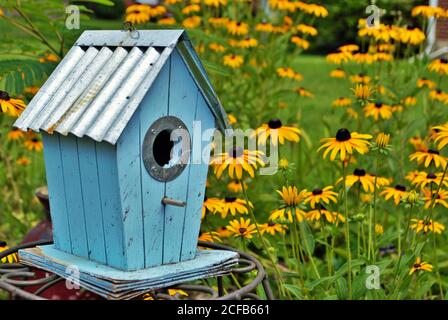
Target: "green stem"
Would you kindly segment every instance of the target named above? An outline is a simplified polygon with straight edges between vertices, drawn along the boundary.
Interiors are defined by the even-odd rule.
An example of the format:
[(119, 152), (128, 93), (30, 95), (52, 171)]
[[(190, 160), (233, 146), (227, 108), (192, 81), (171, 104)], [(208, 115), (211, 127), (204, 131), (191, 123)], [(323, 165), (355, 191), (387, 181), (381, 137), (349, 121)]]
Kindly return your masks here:
[(347, 174), (347, 168), (342, 160), (343, 181), (344, 203), (344, 207), (346, 223), (345, 231), (346, 245), (347, 254), (348, 272), (348, 299), (351, 300), (352, 298), (352, 261), (350, 239), (349, 213), (348, 212), (348, 199), (346, 182)]

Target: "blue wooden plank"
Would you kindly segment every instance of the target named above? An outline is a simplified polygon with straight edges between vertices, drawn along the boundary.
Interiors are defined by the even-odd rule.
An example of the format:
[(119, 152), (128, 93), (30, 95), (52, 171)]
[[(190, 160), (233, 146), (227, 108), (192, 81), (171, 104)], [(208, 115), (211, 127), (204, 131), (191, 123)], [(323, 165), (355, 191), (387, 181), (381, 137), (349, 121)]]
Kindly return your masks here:
[(108, 265), (119, 269), (126, 270), (126, 264), (124, 250), (122, 216), (118, 176), (118, 172), (116, 154), (116, 147), (104, 142), (102, 143), (95, 143), (96, 147), (97, 163), (98, 171), (99, 175), (100, 193), (102, 204), (103, 222), (105, 233), (105, 239), (106, 253)]
[[(165, 183), (156, 180), (149, 175), (141, 159), (141, 178), (143, 211), (143, 223), (145, 251), (145, 267), (152, 267), (162, 264), (163, 260), (164, 222), (164, 207), (161, 201), (165, 193)], [(169, 82), (170, 74), (170, 63), (166, 63), (162, 69), (154, 83), (142, 102), (140, 108), (140, 147), (142, 146), (145, 135), (152, 123), (161, 117), (166, 116), (168, 111)]]
[(55, 134), (51, 135), (44, 133), (42, 134), (44, 146), (44, 156), (46, 168), (46, 173), (49, 197), (53, 229), (53, 237), (55, 246), (60, 250), (71, 253), (71, 246), (69, 225), (66, 206), (64, 182), (62, 163), (60, 151), (59, 135)]
[(85, 216), (87, 237), (89, 252), (89, 259), (103, 263), (107, 263), (105, 244), (105, 239), (103, 223), (103, 218), (100, 193), (99, 188), (98, 172), (95, 142), (89, 138), (85, 137), (81, 139), (77, 139), (79, 163), (81, 178), (82, 193)]
[(195, 128), (192, 140), (192, 149), (188, 188), (186, 212), (184, 221), (181, 260), (194, 259), (197, 249), (197, 241), (201, 220), (201, 210), (204, 197), (206, 180), (209, 167), (209, 161), (211, 146), (211, 140), (206, 141), (202, 141), (202, 135), (204, 131), (215, 129), (215, 119), (208, 107), (202, 95), (203, 94), (199, 94), (198, 103), (195, 120)]
[(88, 246), (84, 212), (82, 191), (78, 157), (78, 151), (76, 137), (71, 135), (65, 137), (61, 136), (60, 141), (61, 157), (63, 166), (63, 170), (66, 202), (67, 206), (67, 212), (71, 239), (72, 253), (84, 257), (88, 257)]
[(145, 257), (143, 227), (142, 194), (141, 177), (141, 171), (140, 122), (139, 111), (137, 111), (130, 120), (125, 130), (117, 143), (117, 152), (118, 174), (122, 209), (122, 213), (124, 240), (124, 247), (127, 263), (127, 270), (132, 270), (143, 269), (145, 266)]
[[(174, 50), (171, 57), (171, 71), (170, 84), (169, 107), (168, 114), (180, 118), (186, 125), (191, 135), (193, 131), (193, 122), (195, 118), (198, 94), (199, 92), (187, 68), (176, 49)], [(185, 207), (180, 207), (167, 205), (165, 209), (164, 250), (163, 263), (172, 263), (180, 261), (181, 255), (182, 238), (185, 213)], [(189, 175), (188, 167), (175, 179), (166, 183), (166, 196), (179, 201), (187, 202), (187, 191)]]

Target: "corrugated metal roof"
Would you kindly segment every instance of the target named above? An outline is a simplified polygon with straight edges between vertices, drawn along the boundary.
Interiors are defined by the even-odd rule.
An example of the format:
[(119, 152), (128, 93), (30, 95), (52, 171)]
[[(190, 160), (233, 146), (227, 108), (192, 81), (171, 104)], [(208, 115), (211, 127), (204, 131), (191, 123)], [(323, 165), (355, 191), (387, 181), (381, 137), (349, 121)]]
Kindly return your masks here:
[(216, 118), (219, 127), (222, 131), (228, 127), (226, 115), (195, 52), (183, 30), (152, 30), (135, 32), (121, 31), (88, 31), (84, 32), (17, 120), (14, 126), (23, 130), (45, 131), (50, 133), (57, 132), (63, 135), (71, 133), (79, 137), (88, 136), (97, 141), (105, 141), (115, 144), (175, 47), (179, 42), (179, 51)]

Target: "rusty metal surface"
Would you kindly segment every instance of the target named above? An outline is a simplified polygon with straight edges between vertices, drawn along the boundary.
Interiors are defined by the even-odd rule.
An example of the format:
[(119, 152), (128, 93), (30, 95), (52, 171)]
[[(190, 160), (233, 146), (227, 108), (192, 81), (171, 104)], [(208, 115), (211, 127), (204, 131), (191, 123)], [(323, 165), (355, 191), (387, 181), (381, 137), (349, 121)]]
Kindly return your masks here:
[[(240, 300), (244, 299), (255, 300), (263, 299), (254, 292), (261, 285), (268, 300), (274, 299), (264, 268), (259, 261), (250, 255), (232, 248), (218, 244), (203, 242), (199, 242), (198, 245), (204, 248), (233, 251), (239, 253), (240, 257), (238, 265), (231, 270), (234, 276), (244, 273), (257, 273), (251, 282), (236, 290), (231, 286), (225, 288), (223, 278), (229, 276), (220, 276), (216, 277), (216, 281), (210, 281), (217, 284), (217, 290), (208, 285), (187, 283), (174, 286), (169, 289), (179, 289), (185, 291), (189, 297), (178, 295), (170, 296), (165, 289), (148, 292), (154, 299), (171, 300), (194, 300), (198, 299), (219, 300)], [(34, 279), (35, 274), (30, 268), (21, 264), (0, 264), (0, 288), (10, 293), (15, 297), (23, 299), (36, 300), (45, 300), (39, 295), (52, 286), (64, 280), (63, 278), (53, 274), (41, 279)], [(40, 245), (51, 244), (51, 241), (40, 241), (21, 245), (9, 249), (0, 253), (0, 259), (7, 255), (17, 252), (19, 249), (30, 248)], [(24, 288), (38, 285), (42, 285), (32, 293), (25, 291)], [(143, 299), (141, 296), (136, 299)]]
[(25, 131), (29, 129), (36, 131), (44, 130), (49, 133), (57, 132), (63, 135), (73, 134), (79, 137), (88, 136), (98, 142), (105, 141), (115, 144), (176, 46), (216, 119), (219, 128), (223, 131), (229, 127), (226, 114), (217, 97), (201, 63), (194, 50), (184, 30), (162, 30), (120, 31), (85, 31), (39, 91), (13, 126)]

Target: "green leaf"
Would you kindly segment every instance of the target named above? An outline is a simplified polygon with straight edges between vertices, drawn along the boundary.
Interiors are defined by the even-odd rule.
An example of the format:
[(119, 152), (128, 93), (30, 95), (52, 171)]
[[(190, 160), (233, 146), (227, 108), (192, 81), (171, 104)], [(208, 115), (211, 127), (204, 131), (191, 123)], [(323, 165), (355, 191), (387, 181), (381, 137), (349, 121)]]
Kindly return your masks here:
[(366, 280), (369, 275), (363, 272), (362, 272), (356, 276), (353, 281), (352, 291), (352, 295), (353, 299), (359, 299), (366, 294), (367, 290), (366, 284)]
[(76, 2), (81, 2), (94, 3), (103, 5), (108, 6), (114, 6), (114, 2), (109, 0), (76, 0)]
[(286, 284), (284, 284), (283, 287), (289, 291), (294, 297), (300, 300), (302, 300), (303, 299), (302, 288), (296, 285)]
[(348, 287), (347, 282), (345, 278), (339, 278), (336, 282), (336, 287), (335, 285), (336, 292), (338, 299), (343, 300), (347, 300), (348, 298)]
[(315, 240), (313, 235), (307, 223), (302, 221), (299, 225), (301, 233), (301, 242), (304, 248), (305, 248), (310, 251), (306, 253), (312, 256), (315, 248)]

